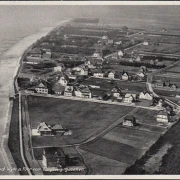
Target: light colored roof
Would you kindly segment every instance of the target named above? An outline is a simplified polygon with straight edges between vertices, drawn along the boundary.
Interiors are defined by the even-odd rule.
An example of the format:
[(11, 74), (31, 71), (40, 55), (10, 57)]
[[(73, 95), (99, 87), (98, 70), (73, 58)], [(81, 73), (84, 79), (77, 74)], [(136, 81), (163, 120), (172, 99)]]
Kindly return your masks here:
[(51, 130), (45, 122), (41, 122), (43, 123), (40, 123), (38, 127), (38, 131), (51, 131)]
[(63, 129), (61, 130), (65, 129), (61, 126), (63, 125), (57, 124), (53, 126), (52, 125), (52, 129), (56, 130), (59, 129)]

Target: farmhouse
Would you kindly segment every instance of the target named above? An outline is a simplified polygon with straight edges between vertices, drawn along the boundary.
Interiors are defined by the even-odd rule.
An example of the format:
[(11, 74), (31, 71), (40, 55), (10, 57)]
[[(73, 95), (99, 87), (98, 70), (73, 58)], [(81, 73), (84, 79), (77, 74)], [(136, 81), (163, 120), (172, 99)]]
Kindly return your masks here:
[(165, 123), (169, 122), (169, 115), (167, 111), (166, 110), (162, 110), (164, 111), (160, 111), (157, 115), (156, 118), (157, 122)]
[(131, 116), (126, 116), (123, 120), (123, 124), (122, 122), (123, 126), (127, 126), (131, 127), (136, 125), (136, 121), (135, 117)]
[(75, 67), (77, 68), (73, 68), (75, 76), (76, 75), (88, 75), (88, 69), (87, 69), (84, 67)]
[(39, 136), (51, 136), (52, 134), (51, 127), (44, 122), (42, 122), (42, 124), (41, 122), (37, 128), (37, 132), (41, 135)]
[(48, 94), (48, 89), (46, 85), (44, 85), (46, 84), (41, 82), (35, 87), (35, 91), (38, 93), (43, 94)]
[(58, 169), (66, 167), (67, 156), (64, 153), (61, 149), (62, 148), (50, 147), (48, 148), (44, 148), (42, 158), (42, 163), (45, 168), (54, 169)]
[(120, 98), (122, 93), (121, 94), (121, 89), (120, 88), (116, 86), (117, 87), (112, 88), (111, 91), (113, 97)]

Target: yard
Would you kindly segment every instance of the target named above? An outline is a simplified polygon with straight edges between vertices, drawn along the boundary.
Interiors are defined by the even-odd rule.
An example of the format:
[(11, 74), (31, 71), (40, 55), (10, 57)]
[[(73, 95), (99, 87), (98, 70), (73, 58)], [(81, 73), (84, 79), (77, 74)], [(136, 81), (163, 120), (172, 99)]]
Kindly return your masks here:
[(133, 107), (105, 104), (99, 104), (92, 102), (85, 102), (81, 101), (60, 99), (31, 96), (29, 96), (28, 101), (29, 115), (32, 129), (36, 128), (40, 122), (45, 122), (51, 125), (56, 124), (60, 124), (67, 129), (72, 130), (73, 134), (70, 136), (58, 136), (36, 137), (32, 138), (34, 147), (49, 146), (60, 146), (66, 144), (70, 144), (79, 143), (86, 140), (91, 136), (102, 131), (108, 127), (114, 122), (132, 110), (133, 110)]

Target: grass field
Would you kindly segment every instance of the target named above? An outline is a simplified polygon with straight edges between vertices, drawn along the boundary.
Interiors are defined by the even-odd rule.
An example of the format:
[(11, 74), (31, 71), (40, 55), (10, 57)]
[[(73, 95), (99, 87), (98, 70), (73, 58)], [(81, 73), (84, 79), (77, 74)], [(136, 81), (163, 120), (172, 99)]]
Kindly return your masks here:
[(90, 102), (77, 101), (61, 99), (50, 98), (29, 96), (28, 101), (29, 115), (31, 124), (31, 128), (36, 128), (40, 122), (45, 122), (51, 125), (56, 124), (60, 124), (64, 127), (73, 131), (73, 135), (69, 136), (65, 136), (37, 137), (33, 137), (33, 146), (59, 146), (63, 144), (69, 144), (78, 143), (87, 139), (91, 136), (107, 128), (114, 122), (132, 110), (133, 110), (133, 107), (121, 106), (117, 105), (101, 104)]
[(90, 171), (89, 175), (118, 175), (122, 174), (129, 165), (129, 164), (117, 161), (117, 160), (110, 159), (106, 157), (101, 156), (96, 154), (94, 154), (88, 151), (82, 150), (84, 149), (79, 149), (84, 158), (84, 159), (86, 162)]

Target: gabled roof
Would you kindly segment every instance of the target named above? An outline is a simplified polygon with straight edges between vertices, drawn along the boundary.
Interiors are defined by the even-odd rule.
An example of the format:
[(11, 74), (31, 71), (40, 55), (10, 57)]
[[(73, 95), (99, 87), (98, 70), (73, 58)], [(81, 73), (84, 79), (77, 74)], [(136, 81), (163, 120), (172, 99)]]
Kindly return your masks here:
[(38, 88), (47, 88), (45, 84), (41, 82), (35, 87)]
[(49, 131), (50, 133), (51, 130), (45, 122), (41, 122), (43, 123), (40, 123), (38, 127), (38, 131)]
[(65, 129), (61, 126), (63, 125), (58, 124), (55, 125), (50, 128), (53, 130), (62, 130)]

